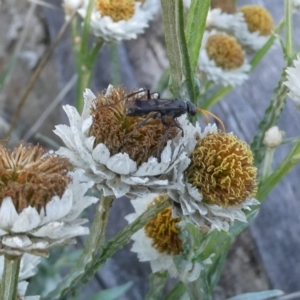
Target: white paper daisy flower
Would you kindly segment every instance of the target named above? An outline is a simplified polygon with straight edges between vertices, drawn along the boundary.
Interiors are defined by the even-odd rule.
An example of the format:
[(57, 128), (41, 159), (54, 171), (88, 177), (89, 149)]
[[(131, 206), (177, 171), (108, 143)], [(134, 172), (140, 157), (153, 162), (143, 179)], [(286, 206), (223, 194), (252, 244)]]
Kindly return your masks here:
[(232, 14), (223, 11), (219, 8), (216, 8), (209, 11), (207, 16), (206, 27), (210, 29), (217, 29), (217, 30), (229, 33), (234, 33), (245, 22), (243, 14), (239, 12)]
[(239, 43), (243, 45), (248, 52), (256, 51), (263, 47), (263, 45), (267, 42), (271, 35), (274, 25), (272, 17), (268, 11), (264, 8), (258, 5), (247, 5), (240, 8), (239, 11), (243, 14), (244, 22), (239, 23), (239, 26), (235, 27), (234, 36), (238, 39)]
[[(40, 296), (25, 296), (26, 291), (28, 284), (26, 280), (35, 275), (35, 269), (37, 265), (38, 265), (40, 261), (40, 257), (28, 254), (25, 253), (22, 257), (21, 260), (20, 265), (18, 289), (18, 299), (25, 300), (39, 300)], [(0, 277), (1, 279), (3, 275), (4, 265), (4, 255), (0, 256)]]
[[(178, 121), (184, 132), (184, 136), (175, 126), (171, 125), (166, 135), (166, 128), (159, 117), (154, 119), (150, 118), (146, 123), (140, 126), (145, 117), (130, 117), (130, 103), (124, 101), (129, 92), (121, 88), (109, 86), (106, 92), (101, 93), (96, 97), (89, 89), (84, 93), (85, 103), (81, 117), (76, 109), (68, 105), (64, 107), (70, 122), (70, 126), (58, 125), (54, 131), (64, 142), (66, 146), (59, 149), (57, 153), (68, 158), (74, 166), (85, 169), (86, 175), (94, 181), (99, 189), (103, 190), (104, 196), (111, 196), (120, 197), (124, 195), (131, 197), (141, 196), (151, 191), (164, 190), (172, 183), (165, 179), (166, 174), (177, 172), (185, 168), (189, 164), (189, 160), (186, 156), (185, 152), (190, 136), (194, 134), (194, 126), (187, 121), (186, 116), (181, 116)], [(146, 93), (140, 92), (133, 97), (141, 98)]]
[(230, 85), (234, 86), (240, 85), (249, 78), (247, 73), (251, 67), (247, 62), (245, 55), (241, 47), (234, 38), (226, 34), (214, 30), (210, 31), (205, 31), (203, 38), (198, 61), (198, 68), (205, 76), (209, 80), (221, 85), (226, 86)]
[(174, 212), (174, 216), (186, 216), (199, 226), (207, 230), (211, 230), (215, 229), (228, 231), (229, 227), (236, 220), (247, 222), (243, 209), (249, 209), (249, 206), (260, 204), (254, 197), (257, 188), (256, 177), (256, 169), (253, 165), (253, 158), (249, 146), (245, 143), (239, 140), (233, 135), (217, 131), (216, 126), (207, 126), (203, 132), (199, 131), (200, 138), (197, 139), (195, 148), (187, 155), (191, 158), (191, 163), (184, 173), (177, 177), (177, 189), (168, 189), (168, 196), (176, 202), (173, 206)]
[[(131, 0), (95, 0), (94, 6), (91, 17), (90, 26), (91, 34), (102, 39), (104, 42), (119, 42), (123, 40), (135, 39), (137, 35), (143, 33), (148, 26), (149, 22), (157, 11), (158, 7), (158, 0), (152, 0), (139, 1)], [(84, 7), (78, 10), (79, 14), (84, 18), (86, 15), (87, 8), (89, 0), (84, 0)]]
[[(182, 252), (181, 242), (178, 236), (178, 223), (182, 220), (179, 218), (172, 218), (172, 208), (170, 207), (161, 212), (144, 227), (132, 235), (131, 239), (134, 241), (131, 251), (137, 253), (138, 259), (143, 262), (150, 262), (151, 268), (153, 273), (167, 270), (171, 277), (178, 277), (179, 274), (173, 261), (174, 257)], [(125, 217), (130, 224), (134, 221), (154, 203), (163, 199), (167, 195), (148, 194), (147, 196), (130, 201), (135, 209), (135, 213), (130, 214)]]
[(82, 210), (98, 200), (93, 197), (85, 196), (86, 191), (94, 184), (85, 179), (83, 170), (67, 173), (71, 165), (66, 159), (50, 153), (45, 153), (43, 148), (26, 144), (20, 144), (11, 152), (0, 145), (0, 167), (1, 173), (0, 180), (1, 184), (0, 193), (0, 254), (19, 255), (27, 252), (37, 255), (47, 255), (49, 248), (55, 246), (73, 242), (72, 238), (79, 235), (88, 234), (88, 228), (80, 226), (88, 220), (78, 218)]
[(286, 70), (287, 75), (287, 79), (288, 80), (283, 83), (289, 88), (289, 91), (288, 96), (295, 102), (296, 108), (300, 110), (300, 55), (298, 55), (296, 59), (293, 62), (294, 67), (288, 67)]

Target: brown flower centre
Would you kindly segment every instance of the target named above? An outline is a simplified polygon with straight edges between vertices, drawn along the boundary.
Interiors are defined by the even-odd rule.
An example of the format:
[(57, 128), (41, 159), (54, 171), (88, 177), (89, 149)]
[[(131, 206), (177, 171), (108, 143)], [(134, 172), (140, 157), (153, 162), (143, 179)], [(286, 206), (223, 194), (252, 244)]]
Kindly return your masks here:
[(245, 201), (250, 197), (255, 196), (257, 189), (257, 183), (256, 178), (257, 170), (253, 165), (253, 158), (252, 153), (248, 145), (233, 135), (227, 133), (217, 132), (208, 135), (198, 141), (194, 151), (191, 156), (191, 163), (186, 172), (188, 182), (195, 186), (203, 196), (204, 201), (211, 204), (216, 204), (222, 206), (233, 206), (238, 205)]
[(231, 14), (235, 13), (236, 11), (236, 2), (233, 0), (211, 0), (211, 9), (219, 8), (224, 12)]
[(240, 10), (244, 15), (245, 20), (248, 26), (248, 28), (250, 32), (254, 32), (258, 31), (261, 35), (266, 36), (270, 35), (274, 25), (272, 17), (268, 11), (264, 8), (258, 5), (248, 5), (241, 7)]
[(100, 12), (102, 16), (107, 16), (111, 17), (114, 22), (117, 22), (122, 20), (126, 20), (131, 19), (135, 12), (135, 0), (96, 0), (95, 5), (96, 9)]
[[(148, 160), (149, 157), (159, 155), (166, 144), (168, 139), (172, 139), (177, 135), (178, 129), (170, 122), (173, 120), (167, 120), (171, 125), (168, 136), (164, 137), (167, 127), (163, 125), (160, 117), (155, 119), (151, 118), (144, 124), (140, 126), (141, 122), (145, 120), (146, 116), (127, 116), (128, 107), (134, 107), (134, 101), (138, 98), (144, 101), (147, 106), (146, 95), (137, 94), (129, 99), (126, 96), (130, 93), (119, 87), (116, 87), (109, 91), (108, 96), (101, 92), (94, 101), (91, 111), (93, 118), (93, 123), (90, 130), (89, 135), (95, 137), (95, 146), (100, 143), (104, 143), (113, 155), (119, 152), (126, 152), (132, 160), (136, 161), (138, 165)], [(104, 106), (108, 104), (110, 106)]]
[(233, 70), (238, 68), (242, 66), (245, 60), (244, 53), (240, 44), (236, 40), (236, 39), (225, 34), (221, 33), (212, 34), (208, 39), (206, 46), (206, 50), (208, 55), (211, 60), (214, 60), (217, 66), (223, 69)]
[(11, 152), (5, 148), (0, 143), (0, 205), (6, 196), (11, 198), (18, 213), (28, 206), (34, 207), (38, 210), (45, 206), (51, 199), (54, 195), (62, 196), (71, 179), (67, 174), (71, 167), (71, 165), (67, 159), (51, 154), (46, 154), (45, 150), (41, 147), (28, 144), (20, 144)]
[[(172, 208), (168, 207), (163, 211), (161, 212), (154, 218), (147, 223), (144, 228), (146, 236), (152, 240), (152, 245), (159, 253), (163, 253), (174, 256), (179, 255), (182, 251), (182, 243), (178, 236), (179, 231), (175, 223), (181, 222), (181, 218), (172, 218)], [(158, 196), (153, 202), (161, 200), (162, 197), (166, 197), (165, 196)]]

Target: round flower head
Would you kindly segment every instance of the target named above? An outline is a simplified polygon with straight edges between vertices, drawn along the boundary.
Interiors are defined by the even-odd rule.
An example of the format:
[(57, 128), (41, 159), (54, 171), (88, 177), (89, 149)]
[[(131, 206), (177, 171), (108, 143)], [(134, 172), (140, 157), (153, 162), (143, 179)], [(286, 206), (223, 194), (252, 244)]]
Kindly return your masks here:
[(272, 17), (268, 11), (264, 8), (258, 5), (247, 5), (240, 8), (239, 10), (243, 15), (245, 21), (235, 28), (234, 35), (238, 40), (247, 50), (252, 51), (256, 51), (260, 49), (268, 40), (272, 32), (274, 25)]
[[(137, 35), (143, 33), (149, 22), (158, 9), (158, 0), (152, 0), (138, 1), (132, 0), (95, 0), (90, 23), (90, 30), (93, 35), (100, 38), (106, 42), (119, 42), (123, 40), (135, 39)], [(88, 0), (84, 0), (84, 7), (78, 10), (79, 13), (84, 19), (87, 12)]]
[(42, 147), (25, 144), (20, 144), (11, 152), (0, 144), (0, 244), (0, 254), (20, 255), (27, 252), (37, 255), (47, 255), (49, 247), (70, 243), (75, 236), (89, 233), (87, 228), (80, 226), (87, 220), (77, 218), (84, 208), (97, 201), (96, 198), (84, 196), (85, 192), (94, 184), (90, 182), (83, 182), (83, 171), (69, 172), (71, 166), (68, 160), (52, 153), (46, 153)]
[(226, 86), (230, 85), (232, 86), (241, 85), (248, 77), (247, 73), (250, 69), (250, 65), (246, 61), (244, 53), (241, 47), (234, 38), (224, 33), (217, 32), (214, 30), (210, 31), (205, 31), (204, 34), (198, 62), (198, 69), (206, 76), (208, 80), (212, 81), (216, 84), (220, 84)]
[(251, 151), (247, 144), (237, 139), (234, 135), (217, 131), (216, 126), (208, 126), (202, 134), (199, 129), (199, 135), (194, 148), (189, 155), (191, 162), (182, 177), (178, 176), (177, 190), (169, 189), (168, 194), (175, 202), (179, 202), (180, 206), (174, 204), (174, 209), (175, 215), (182, 216), (187, 216), (198, 225), (210, 229), (214, 228), (228, 230), (230, 225), (236, 220), (246, 222), (246, 217), (242, 210), (247, 209), (249, 205), (260, 204), (257, 200), (252, 198), (255, 194), (257, 189), (256, 176), (257, 171), (253, 164), (253, 159)]
[(296, 59), (293, 61), (294, 67), (289, 67), (286, 69), (287, 77), (287, 81), (283, 83), (289, 88), (289, 91), (288, 96), (295, 102), (296, 108), (300, 110), (300, 55), (298, 55)]
[[(131, 251), (137, 253), (139, 260), (145, 262), (149, 260), (153, 273), (167, 270), (172, 277), (179, 276), (172, 257), (174, 257), (182, 252), (182, 243), (178, 236), (179, 230), (178, 225), (182, 218), (172, 218), (172, 208), (171, 206), (161, 212), (154, 218), (147, 223), (144, 227), (135, 233), (131, 237), (134, 242)], [(131, 202), (136, 212), (125, 217), (130, 224), (137, 219), (142, 213), (146, 211), (148, 207), (163, 199), (167, 195), (148, 194), (147, 196), (133, 200)]]
[[(25, 253), (21, 258), (19, 274), (18, 292), (17, 299), (28, 300), (39, 300), (41, 296), (30, 296), (24, 297), (28, 284), (29, 283), (25, 280), (35, 275), (35, 267), (39, 264), (40, 260), (40, 258), (36, 256), (28, 254)], [(4, 265), (4, 255), (0, 256), (0, 277), (1, 279), (3, 275)]]
[(271, 148), (275, 148), (281, 144), (283, 135), (282, 133), (277, 126), (273, 126), (267, 130), (265, 134), (263, 142), (266, 147)]
[[(130, 98), (126, 96), (131, 93), (121, 88), (109, 86), (107, 90), (96, 97), (89, 89), (84, 93), (85, 103), (81, 117), (74, 107), (68, 106), (64, 107), (70, 121), (70, 127), (63, 125), (56, 126), (55, 132), (66, 144), (67, 148), (60, 148), (58, 153), (69, 158), (72, 163), (77, 167), (85, 169), (87, 175), (96, 183), (98, 188), (102, 190), (105, 196), (113, 195), (119, 197), (124, 195), (131, 196), (140, 196), (151, 191), (165, 189), (169, 182), (164, 178), (166, 174), (177, 172), (188, 165), (189, 161), (184, 152), (187, 142), (193, 133), (191, 124), (187, 121), (185, 116), (179, 117), (178, 121), (184, 132), (184, 136), (173, 123), (171, 118), (163, 121), (171, 125), (168, 130), (159, 117), (150, 119), (145, 123), (145, 116), (131, 116), (133, 111), (139, 112), (139, 107), (135, 100), (141, 101), (147, 105), (155, 103), (156, 99), (148, 99), (145, 91), (136, 91)], [(155, 98), (155, 93), (151, 97)]]

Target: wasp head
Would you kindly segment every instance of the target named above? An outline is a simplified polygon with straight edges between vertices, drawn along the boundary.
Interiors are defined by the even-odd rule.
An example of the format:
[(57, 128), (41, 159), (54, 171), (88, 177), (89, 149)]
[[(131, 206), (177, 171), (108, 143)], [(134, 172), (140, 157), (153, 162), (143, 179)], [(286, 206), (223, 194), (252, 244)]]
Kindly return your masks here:
[(187, 101), (189, 102), (186, 102), (187, 109), (187, 113), (192, 116), (196, 115), (196, 109), (195, 105), (191, 102)]

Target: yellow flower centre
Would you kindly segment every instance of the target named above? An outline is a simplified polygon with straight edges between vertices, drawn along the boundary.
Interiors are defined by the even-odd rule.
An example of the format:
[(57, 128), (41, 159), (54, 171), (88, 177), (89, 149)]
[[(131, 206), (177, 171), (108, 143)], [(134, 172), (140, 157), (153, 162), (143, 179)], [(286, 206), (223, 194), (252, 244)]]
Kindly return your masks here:
[(11, 197), (11, 198), (18, 213), (28, 206), (34, 207), (38, 210), (45, 206), (51, 199), (54, 195), (62, 196), (71, 179), (67, 174), (71, 167), (71, 165), (68, 160), (53, 154), (46, 154), (45, 150), (41, 147), (28, 144), (20, 144), (11, 152), (0, 144), (0, 206), (5, 197)]
[(233, 70), (238, 68), (242, 66), (245, 60), (244, 53), (240, 44), (239, 45), (236, 39), (225, 34), (221, 33), (217, 33), (212, 35), (209, 37), (206, 45), (206, 49), (208, 56), (211, 60), (214, 60), (217, 66), (227, 70)]
[(109, 16), (115, 22), (117, 22), (123, 20), (129, 20), (134, 15), (135, 11), (135, 0), (96, 0), (95, 5), (96, 9), (100, 12), (102, 16)]
[(203, 196), (205, 202), (211, 204), (216, 204), (220, 206), (235, 206), (240, 204), (245, 201), (250, 197), (254, 197), (257, 190), (257, 183), (256, 179), (257, 171), (253, 164), (253, 158), (252, 153), (248, 145), (233, 135), (227, 133), (217, 132), (208, 135), (203, 138), (198, 140), (197, 144), (191, 156), (191, 162), (186, 173), (188, 182), (195, 186)]
[(254, 32), (259, 31), (262, 36), (266, 36), (270, 35), (274, 25), (272, 17), (268, 11), (264, 8), (258, 5), (248, 5), (241, 7), (240, 10), (244, 15), (245, 20), (248, 26), (248, 28), (250, 32)]
[[(147, 160), (152, 156), (159, 157), (161, 152), (166, 144), (168, 139), (173, 139), (177, 134), (178, 130), (175, 126), (171, 124), (170, 130), (168, 136), (164, 136), (166, 132), (166, 126), (163, 125), (160, 118), (153, 119), (151, 118), (144, 124), (138, 128), (137, 127), (145, 120), (146, 116), (126, 116), (128, 105), (133, 106), (136, 98), (147, 102), (146, 95), (142, 96), (138, 94), (127, 99), (127, 95), (131, 93), (119, 87), (115, 87), (111, 91), (106, 97), (104, 93), (99, 94), (92, 105), (91, 113), (93, 117), (93, 122), (90, 130), (89, 135), (95, 137), (95, 146), (103, 142), (110, 151), (111, 155), (121, 152), (127, 153), (131, 159), (135, 161), (139, 165)], [(170, 118), (167, 122), (172, 123)]]
[(233, 0), (211, 0), (211, 9), (219, 8), (224, 12), (231, 14), (235, 13), (236, 11), (236, 2)]
[(178, 236), (179, 231), (176, 224), (181, 221), (181, 218), (172, 218), (172, 208), (170, 207), (165, 209), (165, 210), (161, 212), (154, 218), (147, 223), (144, 228), (146, 236), (152, 240), (152, 245), (159, 253), (163, 253), (174, 256), (179, 255), (182, 251), (182, 243)]

